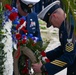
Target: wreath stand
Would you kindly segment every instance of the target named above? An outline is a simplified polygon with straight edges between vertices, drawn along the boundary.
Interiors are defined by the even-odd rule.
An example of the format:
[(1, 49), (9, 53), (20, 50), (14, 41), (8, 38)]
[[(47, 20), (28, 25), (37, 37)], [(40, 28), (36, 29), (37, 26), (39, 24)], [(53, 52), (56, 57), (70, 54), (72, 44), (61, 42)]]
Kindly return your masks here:
[[(24, 55), (28, 57), (31, 61), (31, 63), (36, 63), (37, 62), (36, 58), (34, 54), (29, 48), (25, 47), (21, 47), (20, 50), (20, 54), (21, 56), (21, 50), (24, 54)], [(20, 55), (17, 59), (16, 57), (17, 53), (17, 51), (14, 52), (14, 58), (13, 56), (14, 60), (14, 74), (16, 75), (20, 75), (18, 67), (18, 62)], [(42, 73), (35, 73), (35, 75), (42, 75)]]

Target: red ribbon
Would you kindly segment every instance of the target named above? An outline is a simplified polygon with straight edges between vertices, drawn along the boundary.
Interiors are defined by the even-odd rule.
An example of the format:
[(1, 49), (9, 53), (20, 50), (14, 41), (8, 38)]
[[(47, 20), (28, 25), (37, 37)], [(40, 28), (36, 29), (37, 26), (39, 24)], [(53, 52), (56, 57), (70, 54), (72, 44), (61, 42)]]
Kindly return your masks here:
[(17, 54), (15, 58), (18, 58), (20, 55), (20, 43), (18, 43), (18, 47)]

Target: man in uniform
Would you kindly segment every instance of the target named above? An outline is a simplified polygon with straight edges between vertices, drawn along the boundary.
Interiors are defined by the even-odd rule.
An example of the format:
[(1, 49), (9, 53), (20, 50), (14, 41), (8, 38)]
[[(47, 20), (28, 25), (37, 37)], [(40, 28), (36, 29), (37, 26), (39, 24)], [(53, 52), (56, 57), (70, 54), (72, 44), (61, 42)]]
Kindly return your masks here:
[(54, 28), (55, 27), (59, 28), (59, 38), (61, 45), (53, 50), (46, 53), (46, 55), (48, 58), (49, 60), (50, 58), (50, 62), (43, 64), (41, 63), (43, 62), (33, 64), (32, 66), (35, 72), (43, 72), (41, 71), (49, 73), (47, 74), (49, 75), (53, 75), (67, 67), (72, 65), (74, 63), (76, 56), (76, 52), (75, 54), (76, 50), (75, 41), (73, 33), (74, 29), (74, 26), (69, 24), (67, 21), (67, 17), (65, 12), (64, 12), (60, 6), (60, 1), (56, 1), (54, 2), (49, 5), (44, 9), (40, 12), (38, 16), (47, 23), (47, 27), (50, 27), (52, 24)]
[[(76, 75), (76, 58), (75, 61), (72, 65), (67, 67), (67, 75)], [(72, 15), (71, 14), (70, 12), (70, 21), (71, 25), (74, 25), (74, 19)]]
[[(39, 22), (38, 22), (37, 14), (35, 12), (32, 11), (32, 9), (34, 5), (41, 0), (15, 0), (16, 1), (16, 3), (14, 2), (14, 6), (16, 6), (18, 10), (19, 17), (25, 16), (26, 17), (26, 21), (27, 23), (26, 23), (26, 28), (27, 28), (28, 32), (27, 34), (29, 36), (29, 34), (32, 34), (34, 37), (38, 37), (38, 40), (40, 42), (40, 46), (42, 46), (42, 38), (41, 38), (40, 29), (39, 29)], [(25, 50), (25, 47), (21, 48), (20, 52), (18, 50), (14, 52), (14, 72), (15, 72), (15, 75), (19, 75), (19, 71), (18, 71), (18, 61), (21, 54), (21, 51), (25, 52), (26, 50)], [(23, 34), (23, 32), (21, 32)], [(16, 5), (15, 4), (16, 4)]]

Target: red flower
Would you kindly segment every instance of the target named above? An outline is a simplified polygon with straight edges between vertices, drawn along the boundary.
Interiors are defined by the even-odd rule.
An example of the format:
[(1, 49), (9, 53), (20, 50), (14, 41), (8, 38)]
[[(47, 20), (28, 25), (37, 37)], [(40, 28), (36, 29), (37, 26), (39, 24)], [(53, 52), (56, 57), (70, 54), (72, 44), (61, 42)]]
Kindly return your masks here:
[(28, 30), (25, 29), (25, 26), (24, 26), (20, 29), (25, 33), (29, 32), (28, 31)]
[(47, 63), (51, 61), (47, 58), (47, 59), (44, 60), (47, 62)]
[(21, 39), (21, 34), (17, 33), (16, 35), (16, 39), (19, 40)]
[(23, 74), (28, 74), (28, 70), (26, 66), (22, 71)]
[(5, 7), (7, 9), (10, 11), (12, 10), (12, 7), (8, 4), (6, 4)]
[(23, 36), (23, 39), (27, 39), (27, 37), (25, 36)]
[(41, 54), (44, 58), (46, 55), (47, 54), (43, 51), (42, 50)]
[(36, 43), (33, 43), (32, 46), (36, 46)]
[(9, 18), (12, 22), (13, 21), (17, 18), (18, 14), (16, 12), (12, 12), (9, 16)]
[(23, 24), (25, 20), (23, 19), (20, 20), (20, 25), (22, 25)]
[(45, 72), (46, 75), (48, 75), (48, 72)]
[(29, 30), (24, 30), (24, 33), (27, 33), (28, 31)]
[(18, 24), (16, 27), (17, 31), (18, 29), (18, 28), (22, 25)]
[(26, 40), (24, 38), (21, 43), (24, 44), (26, 43)]

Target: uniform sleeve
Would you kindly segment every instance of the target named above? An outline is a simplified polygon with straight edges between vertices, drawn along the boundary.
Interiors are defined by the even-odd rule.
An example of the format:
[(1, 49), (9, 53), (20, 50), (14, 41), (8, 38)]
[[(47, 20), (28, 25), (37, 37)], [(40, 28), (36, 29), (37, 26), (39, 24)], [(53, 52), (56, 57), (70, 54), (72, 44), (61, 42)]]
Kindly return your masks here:
[(60, 46), (57, 47), (57, 48), (53, 50), (46, 53), (46, 55), (48, 58), (48, 60), (49, 58), (51, 62), (52, 61), (57, 58), (61, 56), (63, 53), (62, 47)]

